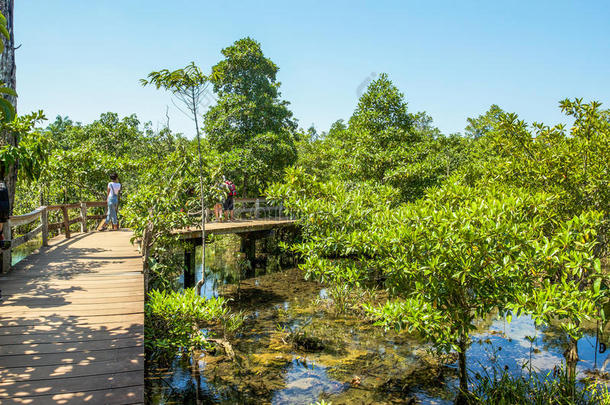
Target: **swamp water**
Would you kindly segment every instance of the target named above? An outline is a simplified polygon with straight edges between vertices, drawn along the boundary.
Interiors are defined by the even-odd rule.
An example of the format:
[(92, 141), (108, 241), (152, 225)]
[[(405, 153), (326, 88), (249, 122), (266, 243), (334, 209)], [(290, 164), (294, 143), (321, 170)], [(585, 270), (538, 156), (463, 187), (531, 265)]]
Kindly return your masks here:
[[(427, 354), (427, 346), (413, 337), (383, 330), (355, 316), (336, 315), (326, 290), (320, 284), (303, 280), (299, 271), (294, 269), (273, 271), (269, 267), (277, 267), (277, 258), (269, 257), (267, 269), (257, 269), (253, 277), (240, 279), (238, 239), (223, 238), (222, 243), (215, 242), (206, 249), (208, 264), (204, 294), (208, 297), (220, 295), (231, 299), (232, 310), (245, 312), (246, 320), (240, 333), (230, 340), (237, 358), (234, 362), (222, 353), (203, 353), (195, 355), (196, 359), (176, 357), (170, 366), (147, 362), (146, 388), (148, 404), (310, 404), (323, 399), (334, 404), (451, 404), (457, 384), (455, 356)], [(530, 362), (533, 369), (545, 373), (562, 363), (564, 346), (563, 334), (552, 328), (537, 329), (529, 318), (521, 317), (509, 323), (500, 318), (482, 321), (468, 352), (468, 365), (472, 374), (480, 373), (494, 364), (499, 368), (507, 367), (513, 373), (527, 372)], [(581, 339), (579, 346), (579, 375), (595, 366), (595, 331)], [(597, 354), (597, 366), (610, 368), (610, 359), (607, 354)], [(528, 337), (535, 337), (532, 343)]]

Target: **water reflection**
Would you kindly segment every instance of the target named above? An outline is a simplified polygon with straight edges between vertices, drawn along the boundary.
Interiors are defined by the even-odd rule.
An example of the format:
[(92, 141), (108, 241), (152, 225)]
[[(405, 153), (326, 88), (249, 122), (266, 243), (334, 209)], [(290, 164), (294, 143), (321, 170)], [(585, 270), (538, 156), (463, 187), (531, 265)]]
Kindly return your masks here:
[(39, 249), (42, 245), (42, 238), (38, 237), (27, 242), (17, 247), (12, 250), (12, 264), (13, 266), (25, 258), (37, 249)]
[[(198, 403), (233, 404), (307, 404), (322, 399), (338, 404), (367, 403), (410, 403), (415, 396), (422, 404), (451, 404), (457, 381), (454, 363), (444, 366), (442, 357), (426, 354), (426, 345), (409, 336), (384, 331), (360, 318), (335, 316), (322, 308), (330, 293), (319, 284), (304, 281), (297, 270), (274, 271), (267, 267), (255, 269), (253, 279), (240, 265), (237, 241), (208, 246), (206, 280), (203, 292), (206, 297), (221, 295), (231, 299), (232, 309), (246, 312), (247, 318), (243, 332), (232, 342), (240, 360), (234, 363), (217, 354), (207, 354), (201, 360), (200, 375), (194, 378), (188, 361), (177, 359), (168, 370), (157, 370), (150, 364), (147, 382), (151, 403), (159, 404), (180, 403)], [(469, 370), (474, 374), (494, 364), (500, 368), (507, 366), (510, 372), (518, 374), (531, 365), (532, 369), (545, 373), (562, 363), (565, 343), (557, 327), (537, 328), (529, 317), (515, 318), (509, 324), (506, 320), (491, 317), (481, 321), (468, 352)], [(592, 329), (579, 343), (579, 374), (594, 366), (595, 352), (595, 335)], [(608, 359), (608, 354), (597, 355), (598, 366)], [(537, 336), (532, 346), (527, 336)], [(307, 342), (313, 342), (316, 349), (307, 348)], [(201, 266), (197, 272), (197, 280), (201, 279)]]

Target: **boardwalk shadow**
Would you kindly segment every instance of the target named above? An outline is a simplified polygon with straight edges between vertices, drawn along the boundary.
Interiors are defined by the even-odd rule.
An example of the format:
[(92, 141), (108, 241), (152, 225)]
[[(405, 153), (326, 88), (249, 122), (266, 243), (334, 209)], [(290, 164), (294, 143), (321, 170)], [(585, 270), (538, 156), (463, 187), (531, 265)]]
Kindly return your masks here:
[(137, 403), (143, 401), (144, 356), (143, 343), (143, 283), (140, 271), (141, 263), (128, 240), (129, 234), (118, 234), (110, 239), (106, 235), (84, 234), (65, 240), (56, 240), (53, 246), (43, 249), (20, 262), (11, 273), (0, 278), (0, 284), (5, 300), (0, 306), (0, 403), (5, 404)]
[(4, 404), (24, 402), (37, 403), (127, 403), (143, 401), (143, 388), (144, 362), (142, 314), (113, 315), (116, 321), (102, 324), (86, 323), (80, 317), (49, 315), (36, 320), (19, 317), (0, 321), (0, 402)]
[[(96, 280), (94, 275), (100, 272), (102, 267), (112, 264), (121, 263), (121, 259), (129, 259), (135, 256), (105, 258), (99, 256), (109, 250), (101, 247), (76, 247), (74, 244), (91, 234), (80, 234), (69, 239), (63, 240), (50, 247), (44, 247), (38, 252), (27, 257), (17, 264), (7, 275), (0, 277), (0, 289), (4, 298), (4, 302), (0, 302), (0, 307), (17, 306), (24, 306), (30, 308), (43, 308), (64, 306), (72, 302), (64, 298), (73, 292), (84, 291), (82, 287), (63, 283), (82, 275), (92, 275), (92, 280)], [(109, 276), (105, 273), (99, 280)]]

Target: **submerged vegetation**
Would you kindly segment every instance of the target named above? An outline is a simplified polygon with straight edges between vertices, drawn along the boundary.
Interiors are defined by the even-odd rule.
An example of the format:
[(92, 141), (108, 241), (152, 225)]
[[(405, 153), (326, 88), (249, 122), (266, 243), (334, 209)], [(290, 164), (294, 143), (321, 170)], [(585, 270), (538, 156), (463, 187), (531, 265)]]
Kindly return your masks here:
[[(125, 190), (120, 212), (123, 226), (131, 228), (142, 252), (146, 284), (146, 349), (154, 368), (187, 361), (196, 377), (204, 350), (207, 378), (228, 389), (214, 398), (274, 400), (274, 393), (288, 388), (292, 394), (315, 392), (322, 405), (331, 393), (334, 403), (349, 403), (356, 388), (365, 391), (358, 400), (378, 402), (384, 396), (412, 404), (422, 391), (447, 398), (450, 391), (456, 403), (559, 404), (610, 403), (605, 386), (580, 380), (578, 343), (592, 324), (603, 333), (610, 315), (610, 281), (607, 268), (610, 203), (610, 112), (594, 101), (562, 100), (559, 107), (572, 121), (571, 126), (528, 123), (494, 105), (485, 114), (469, 119), (465, 134), (442, 135), (426, 112), (410, 113), (404, 96), (385, 73), (369, 84), (348, 121), (337, 120), (326, 133), (300, 129), (279, 89), (278, 66), (263, 54), (260, 43), (244, 37), (222, 51), (223, 58), (206, 74), (193, 63), (183, 69), (154, 71), (141, 83), (169, 89), (184, 102), (194, 119), (196, 133), (202, 132), (201, 144), (166, 127), (156, 131), (133, 115), (123, 118), (109, 112), (87, 125), (60, 116), (43, 130), (34, 130), (43, 113), (15, 119), (10, 128), (22, 135), (21, 149), (2, 146), (2, 161), (20, 155), (23, 179), (17, 186), (15, 212), (24, 213), (39, 205), (103, 199), (108, 172), (119, 172)], [(265, 197), (286, 207), (301, 230), (271, 247), (297, 256), (299, 271), (279, 272), (269, 288), (242, 278), (242, 270), (253, 270), (256, 264), (241, 262), (236, 284), (220, 288), (218, 297), (200, 297), (193, 289), (182, 289), (178, 280), (184, 269), (183, 244), (170, 231), (200, 223), (203, 205), (210, 209), (219, 197), (215, 189), (223, 175), (233, 180), (241, 197)], [(531, 369), (522, 376), (496, 369), (489, 374), (474, 373), (467, 354), (481, 323), (497, 315), (507, 320), (526, 315), (539, 326), (557, 325), (565, 342), (565, 367), (547, 376)], [(295, 381), (284, 381), (284, 373), (300, 363), (312, 374)], [(201, 96), (212, 88), (218, 102), (203, 113)], [(314, 386), (321, 373), (334, 379), (322, 388)], [(434, 355), (408, 350), (423, 343)], [(282, 259), (270, 259), (268, 265), (279, 270)], [(366, 347), (369, 342), (380, 348), (378, 354)], [(444, 391), (425, 391), (436, 384)], [(324, 285), (326, 296), (316, 295)], [(449, 383), (457, 376), (459, 386)]]

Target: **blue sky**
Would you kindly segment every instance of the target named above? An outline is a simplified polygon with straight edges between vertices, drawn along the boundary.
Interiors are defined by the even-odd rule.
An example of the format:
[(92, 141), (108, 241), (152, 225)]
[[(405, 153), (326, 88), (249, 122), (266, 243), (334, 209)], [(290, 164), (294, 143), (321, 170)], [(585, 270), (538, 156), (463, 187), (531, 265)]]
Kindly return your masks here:
[(181, 67), (193, 60), (206, 71), (222, 58), (219, 50), (248, 35), (261, 43), (264, 53), (278, 65), (282, 96), (289, 101), (300, 126), (325, 130), (338, 118), (348, 119), (354, 109), (364, 82), (384, 71), (405, 95), (411, 112), (426, 110), (444, 133), (463, 131), (467, 118), (481, 114), (493, 103), (518, 114), (528, 122), (539, 121), (551, 124), (564, 121), (556, 104), (565, 96), (599, 100), (610, 109), (610, 1), (595, 1), (248, 1), (212, 2), (177, 0), (132, 0), (114, 1), (22, 0), (15, 4), (15, 27), (17, 50), (17, 85), (20, 113), (43, 109), (51, 121), (59, 114), (87, 123), (97, 118), (101, 112), (114, 111), (122, 115), (136, 113), (142, 121), (152, 121), (154, 128), (165, 121), (165, 106), (170, 105), (170, 127), (193, 136), (192, 123), (172, 106), (168, 93), (140, 86), (139, 80), (155, 69)]

